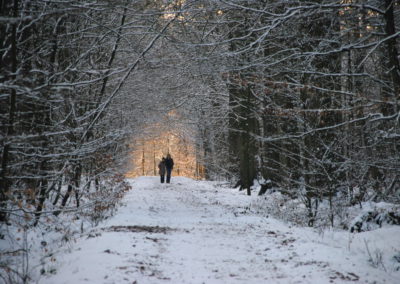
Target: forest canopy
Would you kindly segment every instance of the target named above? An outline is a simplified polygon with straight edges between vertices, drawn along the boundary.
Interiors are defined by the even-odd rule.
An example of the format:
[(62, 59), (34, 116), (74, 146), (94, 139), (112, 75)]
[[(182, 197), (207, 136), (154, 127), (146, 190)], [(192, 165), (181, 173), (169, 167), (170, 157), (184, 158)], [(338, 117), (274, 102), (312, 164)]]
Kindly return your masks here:
[(70, 206), (79, 207), (82, 201), (89, 197), (93, 187), (97, 192), (102, 187), (105, 196), (114, 189), (103, 185), (112, 180), (114, 185), (122, 182), (137, 137), (144, 137), (149, 126), (164, 123), (167, 114), (173, 111), (180, 117), (164, 127), (185, 129), (190, 141), (190, 151), (202, 169), (201, 175), (208, 179), (226, 179), (238, 184), (250, 194), (255, 181), (262, 184), (261, 194), (272, 188), (292, 198), (302, 198), (308, 210), (309, 226), (314, 224), (319, 201), (327, 200), (333, 209), (337, 204), (355, 204), (364, 200), (399, 202), (400, 166), (400, 82), (399, 43), (400, 6), (398, 1), (357, 0), (263, 1), (230, 0), (166, 1), (157, 0), (149, 1), (82, 1), (0, 0), (0, 31), (0, 159), (0, 219), (2, 223), (13, 222), (13, 216), (24, 217), (29, 224), (37, 226), (47, 202), (53, 206), (46, 214), (58, 214)]

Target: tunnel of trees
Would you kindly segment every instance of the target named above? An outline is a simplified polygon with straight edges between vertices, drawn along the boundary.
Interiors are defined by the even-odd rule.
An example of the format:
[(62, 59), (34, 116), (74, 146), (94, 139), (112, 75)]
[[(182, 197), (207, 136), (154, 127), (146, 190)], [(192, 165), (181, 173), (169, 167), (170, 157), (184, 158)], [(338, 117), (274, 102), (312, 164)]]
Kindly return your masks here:
[[(313, 225), (318, 203), (327, 199), (333, 208), (344, 201), (349, 205), (366, 200), (400, 202), (400, 64), (399, 60), (400, 4), (393, 0), (312, 0), (308, 1), (184, 0), (127, 0), (73, 1), (0, 0), (0, 227), (22, 218), (29, 225), (37, 225), (45, 215), (69, 214), (67, 208), (78, 207), (88, 197), (94, 207), (98, 198), (112, 203), (127, 186), (123, 181), (133, 159), (142, 159), (144, 151), (140, 146), (146, 140), (158, 144), (169, 135), (180, 139), (186, 147), (170, 150), (177, 156), (184, 151), (194, 159), (191, 172), (183, 175), (229, 180), (251, 194), (254, 181), (262, 183), (261, 195), (272, 187), (290, 197), (302, 198), (308, 210), (309, 225)], [(153, 156), (153, 163), (169, 150), (168, 146)]]

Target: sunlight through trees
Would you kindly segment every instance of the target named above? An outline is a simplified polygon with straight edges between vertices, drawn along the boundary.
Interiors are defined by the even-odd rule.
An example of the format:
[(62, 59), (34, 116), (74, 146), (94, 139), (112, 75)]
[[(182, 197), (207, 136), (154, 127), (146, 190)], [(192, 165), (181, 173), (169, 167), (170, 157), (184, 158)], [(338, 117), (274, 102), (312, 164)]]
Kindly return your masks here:
[(170, 153), (175, 163), (173, 175), (178, 176), (184, 176), (197, 179), (204, 178), (204, 168), (200, 163), (200, 153), (197, 152), (193, 139), (187, 130), (179, 127), (170, 128), (166, 128), (165, 124), (155, 124), (149, 126), (143, 131), (143, 135), (139, 137), (135, 137), (132, 143), (131, 162), (128, 170), (126, 174), (127, 177), (148, 176), (153, 176), (158, 175), (158, 164), (164, 156)]

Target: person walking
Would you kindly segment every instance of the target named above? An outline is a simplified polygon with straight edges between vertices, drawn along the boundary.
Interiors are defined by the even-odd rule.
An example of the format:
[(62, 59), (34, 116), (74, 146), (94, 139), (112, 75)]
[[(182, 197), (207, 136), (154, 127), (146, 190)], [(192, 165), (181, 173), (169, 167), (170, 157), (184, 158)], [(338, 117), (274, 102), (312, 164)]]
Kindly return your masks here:
[(166, 182), (169, 183), (170, 183), (172, 168), (173, 170), (174, 163), (173, 159), (172, 159), (170, 154), (168, 152), (167, 157), (165, 160), (166, 174), (167, 172)]
[(165, 159), (163, 156), (162, 159), (158, 165), (160, 178), (161, 179), (161, 183), (164, 183), (166, 168)]

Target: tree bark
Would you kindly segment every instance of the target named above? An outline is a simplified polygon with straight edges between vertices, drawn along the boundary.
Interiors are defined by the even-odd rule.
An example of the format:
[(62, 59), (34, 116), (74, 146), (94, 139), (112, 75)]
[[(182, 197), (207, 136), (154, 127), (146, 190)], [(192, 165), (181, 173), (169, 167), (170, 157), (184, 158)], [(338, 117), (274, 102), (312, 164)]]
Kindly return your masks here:
[[(10, 150), (11, 146), (7, 140), (14, 134), (14, 127), (16, 107), (16, 91), (14, 87), (10, 93), (9, 103), (8, 120), (6, 128), (6, 132), (2, 154), (0, 174), (0, 211), (5, 207), (4, 203), (8, 200), (7, 194), (11, 185), (10, 186), (10, 181), (7, 176), (8, 172), (8, 165), (10, 157)], [(17, 23), (13, 23), (12, 25), (11, 40), (11, 56), (10, 60), (11, 62), (11, 68), (9, 77), (12, 81), (16, 79), (17, 62)], [(17, 19), (18, 13), (18, 6), (19, 2), (18, 0), (14, 0), (12, 16)], [(5, 212), (0, 212), (0, 221), (6, 221), (6, 216)]]
[[(75, 190), (75, 192), (79, 190), (79, 182), (81, 175), (81, 167), (79, 164), (74, 167), (74, 174), (72, 179), (69, 183), (66, 194), (62, 200), (61, 206), (64, 208), (70, 196), (72, 191)], [(76, 205), (79, 206), (79, 204)]]
[[(389, 115), (393, 113), (399, 111), (400, 92), (400, 64), (398, 56), (397, 43), (396, 41), (397, 37), (393, 37), (387, 41), (387, 45), (389, 60), (389, 68), (394, 91), (394, 102), (386, 102), (390, 98), (383, 98), (385, 99), (383, 110), (384, 115)], [(385, 31), (387, 36), (393, 36), (396, 32), (395, 26), (394, 11), (394, 3), (397, 1), (389, 0), (385, 0), (385, 9), (386, 11), (384, 15), (385, 21)]]

